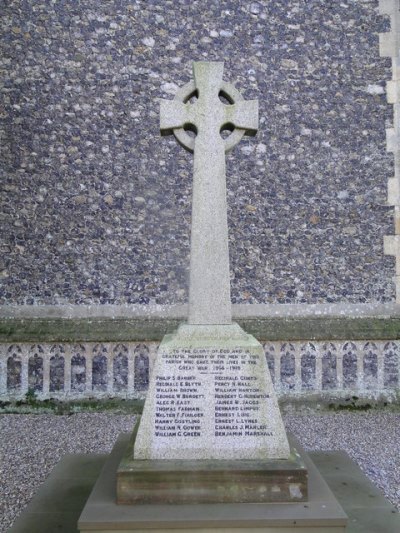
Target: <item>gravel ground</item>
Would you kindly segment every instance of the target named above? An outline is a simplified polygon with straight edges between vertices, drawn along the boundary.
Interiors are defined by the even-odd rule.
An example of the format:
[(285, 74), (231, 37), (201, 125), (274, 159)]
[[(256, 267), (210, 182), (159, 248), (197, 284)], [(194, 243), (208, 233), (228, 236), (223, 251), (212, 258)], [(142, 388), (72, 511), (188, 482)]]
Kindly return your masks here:
[[(102, 453), (110, 451), (119, 433), (132, 430), (135, 416), (104, 413), (84, 413), (69, 416), (45, 415), (0, 415), (0, 480), (0, 532), (5, 532), (33, 496), (41, 483), (46, 479), (54, 465), (67, 453)], [(377, 411), (368, 413), (287, 414), (285, 418), (286, 426), (301, 442), (307, 450), (344, 450), (354, 459), (368, 476), (385, 494), (390, 501), (400, 510), (400, 414), (391, 412)]]

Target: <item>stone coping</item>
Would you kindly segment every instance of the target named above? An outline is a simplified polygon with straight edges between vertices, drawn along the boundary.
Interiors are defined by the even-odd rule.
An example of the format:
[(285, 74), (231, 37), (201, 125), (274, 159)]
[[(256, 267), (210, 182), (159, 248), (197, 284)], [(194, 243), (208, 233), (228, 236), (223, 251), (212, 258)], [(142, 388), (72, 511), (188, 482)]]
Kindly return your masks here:
[[(23, 318), (99, 318), (103, 317), (112, 319), (123, 318), (171, 319), (175, 318), (183, 320), (187, 313), (187, 304), (157, 305), (87, 305), (63, 304), (61, 305), (0, 305), (0, 319)], [(389, 303), (334, 303), (312, 304), (232, 304), (233, 319), (249, 318), (256, 319), (271, 317), (346, 317), (350, 318), (365, 317), (400, 317), (400, 304), (392, 302)]]
[[(187, 305), (66, 305), (20, 306), (8, 305), (0, 307), (0, 342), (28, 342), (123, 341), (160, 341), (165, 334), (173, 331), (187, 317)], [(263, 304), (237, 304), (232, 306), (234, 319), (248, 333), (260, 340), (280, 341), (289, 340), (331, 340), (396, 339), (400, 338), (400, 305), (392, 302), (385, 304)]]

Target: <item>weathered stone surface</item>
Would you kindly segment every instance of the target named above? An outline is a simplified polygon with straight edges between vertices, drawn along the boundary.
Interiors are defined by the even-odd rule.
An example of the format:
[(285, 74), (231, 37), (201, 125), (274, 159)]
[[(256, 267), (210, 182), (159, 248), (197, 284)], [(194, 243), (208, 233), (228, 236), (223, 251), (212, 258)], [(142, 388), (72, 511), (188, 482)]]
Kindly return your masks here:
[[(164, 337), (158, 350), (142, 418), (134, 444), (134, 461), (155, 460), (246, 459), (288, 459), (290, 453), (289, 446), (262, 346), (255, 338), (247, 334), (236, 324), (232, 324), (231, 315), (225, 161), (225, 153), (235, 146), (246, 133), (253, 135), (258, 127), (258, 105), (257, 101), (245, 102), (237, 91), (222, 80), (223, 62), (198, 62), (193, 64), (194, 80), (178, 91), (174, 100), (161, 102), (160, 127), (162, 133), (173, 133), (179, 142), (194, 155), (189, 300), (188, 323), (180, 325), (175, 334)], [(217, 501), (223, 501), (229, 482), (221, 494), (216, 494)], [(222, 139), (222, 131), (228, 128), (232, 134), (226, 139)], [(195, 140), (187, 134), (188, 130), (196, 131)], [(201, 477), (200, 486), (204, 483), (206, 492), (207, 480)], [(212, 493), (217, 487), (214, 477)], [(183, 483), (187, 483), (187, 475), (183, 475)], [(169, 489), (174, 493), (174, 481)]]
[(387, 102), (394, 104), (394, 115), (393, 128), (386, 129), (387, 147), (387, 151), (394, 153), (394, 177), (389, 177), (388, 184), (388, 204), (394, 206), (394, 225), (395, 235), (386, 235), (384, 238), (384, 254), (395, 256), (396, 264), (396, 275), (394, 279), (396, 286), (396, 301), (400, 304), (400, 248), (399, 244), (400, 232), (400, 147), (399, 137), (400, 133), (398, 115), (400, 98), (399, 69), (400, 15), (399, 4), (397, 0), (380, 0), (379, 6), (380, 12), (385, 14), (390, 15), (391, 25), (391, 32), (380, 34), (380, 52), (382, 56), (388, 57), (392, 57), (392, 80), (388, 81), (387, 86)]
[[(112, 532), (147, 530), (152, 529), (159, 532), (178, 530), (187, 532), (195, 530), (217, 533), (224, 531), (235, 531), (242, 533), (260, 529), (266, 533), (275, 533), (279, 531), (287, 533), (308, 533), (313, 530), (322, 533), (344, 533), (348, 519), (346, 514), (308, 456), (301, 452), (310, 473), (309, 503), (266, 503), (259, 505), (239, 503), (229, 504), (183, 504), (179, 505), (163, 504), (119, 506), (115, 503), (115, 492), (108, 489), (115, 480), (115, 472), (120, 461), (129, 436), (121, 436), (107, 461), (79, 519), (78, 528), (81, 532)], [(380, 513), (379, 526), (384, 523), (393, 507), (379, 498), (379, 504), (385, 507), (386, 513)], [(357, 524), (362, 528), (367, 521), (358, 520)], [(349, 465), (341, 461), (340, 467)], [(398, 520), (390, 520), (394, 525)], [(338, 466), (336, 462), (331, 470)], [(367, 504), (371, 507), (371, 498)], [(366, 489), (363, 494), (368, 494)]]

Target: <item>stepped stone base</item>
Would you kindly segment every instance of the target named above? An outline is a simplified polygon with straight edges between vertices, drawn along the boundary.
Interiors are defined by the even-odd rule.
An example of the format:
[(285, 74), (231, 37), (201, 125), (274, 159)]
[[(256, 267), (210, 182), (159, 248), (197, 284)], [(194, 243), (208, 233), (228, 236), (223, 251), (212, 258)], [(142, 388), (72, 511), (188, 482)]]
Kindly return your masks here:
[(274, 533), (342, 533), (346, 531), (347, 516), (309, 457), (293, 439), (290, 444), (299, 450), (309, 473), (309, 493), (307, 503), (234, 503), (194, 504), (150, 504), (116, 505), (116, 473), (129, 441), (129, 436), (121, 435), (106, 463), (79, 519), (78, 528), (81, 533), (135, 532), (170, 533), (174, 531), (181, 533), (191, 531), (213, 533), (225, 533), (232, 531), (239, 533), (253, 531)]
[(289, 459), (239, 460), (134, 460), (133, 451), (136, 434), (136, 428), (117, 470), (117, 504), (167, 503), (171, 504), (204, 503), (238, 503), (295, 502), (308, 501), (308, 474), (304, 461), (295, 447), (291, 446), (291, 453)]

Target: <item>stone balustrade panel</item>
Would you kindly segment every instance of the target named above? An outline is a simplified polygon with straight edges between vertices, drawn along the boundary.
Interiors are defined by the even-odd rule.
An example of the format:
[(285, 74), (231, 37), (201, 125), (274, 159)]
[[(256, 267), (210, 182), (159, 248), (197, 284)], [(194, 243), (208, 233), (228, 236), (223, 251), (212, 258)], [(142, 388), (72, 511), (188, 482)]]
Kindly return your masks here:
[[(128, 342), (124, 343), (36, 344), (0, 344), (0, 396), (3, 401), (24, 398), (28, 392), (40, 399), (52, 398), (65, 399), (117, 397), (124, 398), (144, 398), (148, 387), (149, 378), (157, 351), (158, 342), (143, 343)], [(277, 393), (281, 396), (301, 396), (314, 395), (333, 396), (354, 395), (358, 396), (394, 398), (399, 391), (400, 377), (400, 341), (343, 341), (299, 342), (267, 342), (263, 344), (267, 363)]]

